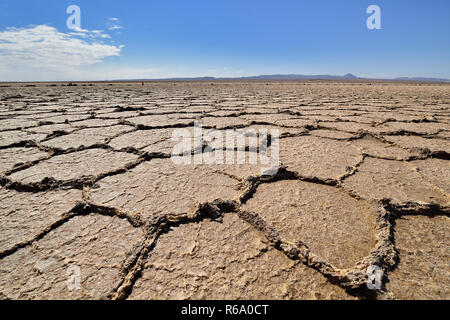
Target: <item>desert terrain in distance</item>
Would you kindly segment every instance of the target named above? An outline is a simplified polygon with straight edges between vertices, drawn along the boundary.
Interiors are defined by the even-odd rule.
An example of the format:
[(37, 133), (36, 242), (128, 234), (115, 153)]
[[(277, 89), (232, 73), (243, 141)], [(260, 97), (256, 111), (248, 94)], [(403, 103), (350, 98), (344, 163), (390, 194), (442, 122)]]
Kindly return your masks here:
[[(74, 83), (0, 83), (0, 299), (418, 299), (450, 299), (450, 84), (387, 82), (277, 81), (231, 82), (184, 82)], [(193, 130), (195, 121), (200, 121), (204, 130), (279, 130), (279, 157), (281, 166), (274, 176), (261, 175), (261, 164), (175, 164), (170, 156), (176, 142), (171, 139), (173, 131), (179, 129)], [(192, 154), (206, 148), (208, 140), (192, 144)], [(246, 156), (256, 151), (248, 147), (242, 150)]]

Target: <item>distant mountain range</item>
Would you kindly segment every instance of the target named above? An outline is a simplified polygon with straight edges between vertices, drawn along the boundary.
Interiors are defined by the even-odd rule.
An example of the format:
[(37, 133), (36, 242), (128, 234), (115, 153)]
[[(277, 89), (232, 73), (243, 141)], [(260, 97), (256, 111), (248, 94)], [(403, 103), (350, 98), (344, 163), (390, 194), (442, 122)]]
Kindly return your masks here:
[[(355, 76), (354, 74), (349, 73), (343, 76), (335, 75), (312, 75), (290, 74), (282, 74), (262, 75), (256, 76), (234, 77), (190, 77), (150, 79), (129, 79), (125, 81), (202, 81), (225, 80), (375, 80), (398, 81), (406, 81), (429, 82), (450, 82), (450, 79), (433, 78), (421, 77), (400, 77), (392, 79), (370, 78), (364, 78)], [(119, 81), (124, 81), (122, 80), (116, 80)]]

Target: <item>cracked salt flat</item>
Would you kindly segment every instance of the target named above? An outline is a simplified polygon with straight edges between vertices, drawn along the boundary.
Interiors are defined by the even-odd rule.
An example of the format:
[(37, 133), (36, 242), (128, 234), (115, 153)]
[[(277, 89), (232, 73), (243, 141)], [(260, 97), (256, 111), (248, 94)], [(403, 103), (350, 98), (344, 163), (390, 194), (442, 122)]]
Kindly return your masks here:
[[(307, 299), (403, 298), (448, 299), (450, 284), (448, 260), (449, 197), (448, 164), (450, 143), (448, 134), (450, 91), (448, 85), (417, 85), (384, 83), (364, 84), (289, 82), (251, 83), (168, 82), (139, 85), (131, 83), (81, 85), (69, 88), (61, 84), (36, 84), (35, 88), (19, 84), (2, 86), (0, 93), (0, 149), (2, 160), (0, 222), (0, 298), (39, 299), (153, 299), (212, 298)], [(260, 165), (190, 165), (178, 167), (171, 162), (171, 132), (176, 128), (192, 129), (193, 121), (201, 121), (205, 129), (280, 129), (280, 159), (283, 166), (274, 177), (260, 177)], [(385, 276), (382, 287), (376, 291), (367, 290), (367, 269), (376, 264)], [(67, 270), (74, 265), (79, 267), (82, 275), (79, 290), (67, 290)]]

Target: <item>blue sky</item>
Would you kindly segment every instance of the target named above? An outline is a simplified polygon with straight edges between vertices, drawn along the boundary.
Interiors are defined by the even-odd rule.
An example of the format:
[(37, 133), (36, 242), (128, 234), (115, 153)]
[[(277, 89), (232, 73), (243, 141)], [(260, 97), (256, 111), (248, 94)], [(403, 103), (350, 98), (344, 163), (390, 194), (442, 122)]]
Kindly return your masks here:
[[(238, 76), (268, 74), (340, 74), (353, 73), (359, 76), (373, 77), (417, 76), (450, 78), (450, 0), (419, 1), (410, 0), (380, 1), (349, 0), (341, 1), (329, 0), (305, 1), (225, 0), (206, 1), (140, 0), (117, 1), (95, 0), (70, 1), (60, 0), (1, 0), (0, 5), (0, 81), (41, 80), (88, 80), (204, 76)], [(81, 10), (81, 33), (68, 29), (66, 7), (77, 4)], [(366, 27), (367, 7), (373, 4), (381, 8), (381, 30), (370, 30)]]

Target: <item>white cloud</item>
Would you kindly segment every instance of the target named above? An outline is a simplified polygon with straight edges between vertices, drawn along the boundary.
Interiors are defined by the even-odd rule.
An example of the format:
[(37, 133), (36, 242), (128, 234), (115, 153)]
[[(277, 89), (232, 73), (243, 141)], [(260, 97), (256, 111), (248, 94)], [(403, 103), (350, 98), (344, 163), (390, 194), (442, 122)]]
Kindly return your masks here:
[(107, 23), (108, 29), (109, 30), (118, 30), (123, 29), (123, 26), (120, 25), (120, 20), (117, 18), (116, 18), (112, 17), (114, 18), (109, 18), (107, 19), (111, 22)]
[(119, 25), (112, 25), (114, 26), (110, 26), (109, 25), (108, 30), (118, 30), (123, 29), (123, 27)]
[(89, 30), (78, 28), (76, 28), (72, 30), (76, 32), (74, 32), (69, 33), (72, 35), (79, 36), (85, 38), (93, 39), (97, 38), (108, 39), (112, 38), (107, 34), (105, 33), (101, 30)]
[[(106, 39), (110, 36), (99, 30), (92, 31), (81, 29), (71, 33), (62, 33), (53, 27), (45, 25), (39, 25), (26, 28), (8, 28), (0, 33), (0, 81), (39, 80), (55, 80), (59, 77), (73, 73), (80, 67), (92, 65), (103, 61), (106, 57), (119, 56), (123, 46), (116, 46), (103, 43), (100, 39)], [(57, 77), (54, 79), (42, 79), (44, 75)]]

